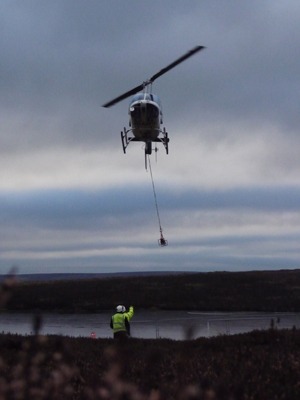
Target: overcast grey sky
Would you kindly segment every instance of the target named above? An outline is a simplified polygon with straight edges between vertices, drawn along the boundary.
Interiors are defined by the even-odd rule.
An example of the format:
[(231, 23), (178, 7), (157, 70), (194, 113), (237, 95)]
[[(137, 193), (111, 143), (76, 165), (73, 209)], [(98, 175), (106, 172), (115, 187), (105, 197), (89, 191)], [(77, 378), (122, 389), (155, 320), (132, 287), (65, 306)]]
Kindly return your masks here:
[[(13, 266), (17, 266), (20, 273), (43, 272), (105, 272), (159, 270), (189, 270), (193, 271), (295, 268), (300, 267), (300, 117), (299, 108), (300, 78), (300, 2), (296, 0), (226, 0), (183, 0), (148, 1), (140, 0), (1, 0), (0, 5), (0, 153), (0, 273), (5, 273)], [(142, 82), (198, 44), (208, 47), (157, 80), (152, 91), (159, 95), (163, 104), (164, 122), (170, 137), (169, 156), (160, 147), (157, 162), (151, 157), (163, 231), (170, 245), (164, 249), (157, 246), (159, 232), (149, 172), (145, 172), (143, 149), (141, 143), (131, 143), (125, 156), (121, 147), (120, 130), (128, 124), (128, 100), (108, 109), (102, 108), (102, 104)]]

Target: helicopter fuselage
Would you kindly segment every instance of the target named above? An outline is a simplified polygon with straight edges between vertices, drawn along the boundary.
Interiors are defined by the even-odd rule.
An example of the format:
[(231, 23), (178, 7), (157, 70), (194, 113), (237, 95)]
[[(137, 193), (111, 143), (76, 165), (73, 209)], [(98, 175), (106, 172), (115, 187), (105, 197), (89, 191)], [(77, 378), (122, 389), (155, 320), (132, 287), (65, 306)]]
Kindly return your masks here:
[[(151, 93), (144, 92), (142, 93), (137, 93), (132, 99), (129, 105), (129, 129), (125, 128), (121, 133), (122, 144), (124, 153), (126, 153), (126, 148), (131, 141), (138, 142), (145, 142), (145, 164), (147, 169), (147, 163), (146, 156), (152, 154), (152, 142), (158, 142), (164, 145), (167, 155), (168, 153), (168, 146), (169, 138), (165, 128), (161, 129), (161, 125), (163, 122), (162, 109), (160, 101), (158, 96)], [(130, 132), (134, 135), (131, 137), (127, 136)], [(157, 151), (156, 146), (155, 149)]]
[[(129, 143), (132, 141), (140, 142), (141, 141), (145, 143), (145, 164), (147, 169), (147, 156), (152, 153), (152, 142), (161, 143), (164, 145), (167, 155), (168, 153), (168, 145), (169, 141), (168, 134), (165, 128), (161, 129), (162, 119), (162, 109), (158, 96), (151, 93), (152, 85), (155, 80), (206, 47), (203, 46), (197, 46), (162, 69), (141, 84), (120, 95), (102, 106), (107, 108), (133, 95), (134, 95), (129, 106), (129, 130), (125, 126), (121, 134), (122, 145), (124, 153), (126, 153), (126, 149)], [(131, 132), (134, 136), (128, 136)], [(155, 152), (157, 152), (157, 148), (155, 144)]]
[(157, 95), (146, 93), (137, 93), (132, 99), (129, 106), (129, 124), (131, 128), (133, 134), (136, 140), (145, 142), (154, 141), (157, 139), (160, 133), (160, 126), (162, 122), (162, 110), (160, 101)]

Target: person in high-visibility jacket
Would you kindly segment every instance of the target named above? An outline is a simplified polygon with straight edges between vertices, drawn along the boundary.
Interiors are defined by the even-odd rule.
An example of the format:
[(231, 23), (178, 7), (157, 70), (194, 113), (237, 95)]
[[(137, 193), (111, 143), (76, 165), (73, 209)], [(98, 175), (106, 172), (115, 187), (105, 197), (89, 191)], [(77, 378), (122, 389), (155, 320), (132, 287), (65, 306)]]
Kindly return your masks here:
[(134, 307), (132, 306), (129, 307), (129, 311), (127, 313), (125, 306), (119, 304), (116, 308), (116, 313), (111, 317), (110, 326), (113, 330), (114, 337), (115, 339), (119, 339), (128, 338), (130, 335), (130, 321), (132, 318), (134, 314)]

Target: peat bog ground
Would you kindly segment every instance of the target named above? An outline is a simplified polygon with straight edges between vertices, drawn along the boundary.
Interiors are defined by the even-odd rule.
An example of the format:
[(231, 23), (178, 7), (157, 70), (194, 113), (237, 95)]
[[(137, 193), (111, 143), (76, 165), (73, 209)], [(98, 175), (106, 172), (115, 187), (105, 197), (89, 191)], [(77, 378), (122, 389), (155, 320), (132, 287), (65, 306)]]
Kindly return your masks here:
[(300, 331), (271, 329), (267, 331), (256, 331), (242, 335), (222, 336), (207, 339), (203, 338), (187, 341), (131, 339), (123, 343), (117, 343), (112, 339), (73, 338), (58, 336), (41, 336), (37, 334), (30, 336), (4, 334), (0, 335), (0, 399), (116, 399), (140, 400), (144, 399), (217, 400), (280, 399), (295, 400), (300, 398)]

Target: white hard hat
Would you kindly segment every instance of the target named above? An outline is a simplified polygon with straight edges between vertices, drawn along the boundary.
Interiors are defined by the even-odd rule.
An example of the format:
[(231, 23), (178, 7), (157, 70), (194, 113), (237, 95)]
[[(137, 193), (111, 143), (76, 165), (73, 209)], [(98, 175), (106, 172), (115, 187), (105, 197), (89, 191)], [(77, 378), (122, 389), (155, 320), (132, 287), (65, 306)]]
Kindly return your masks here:
[(116, 311), (119, 312), (125, 312), (126, 310), (125, 306), (121, 305), (119, 305), (116, 307)]

